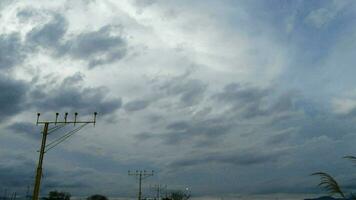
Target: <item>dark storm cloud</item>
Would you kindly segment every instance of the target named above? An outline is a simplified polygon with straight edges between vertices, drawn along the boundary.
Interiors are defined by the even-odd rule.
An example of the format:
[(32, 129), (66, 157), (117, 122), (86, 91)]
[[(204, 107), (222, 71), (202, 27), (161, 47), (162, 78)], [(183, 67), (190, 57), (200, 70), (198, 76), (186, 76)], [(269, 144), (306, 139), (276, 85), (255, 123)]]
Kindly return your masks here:
[(21, 20), (26, 20), (35, 15), (36, 14), (37, 14), (36, 10), (35, 10), (28, 8), (26, 9), (24, 9), (20, 11), (16, 14), (16, 17), (20, 19)]
[(132, 111), (137, 111), (145, 109), (149, 104), (151, 102), (144, 100), (134, 100), (129, 102), (124, 105), (124, 109), (127, 111), (134, 112)]
[(35, 164), (34, 162), (23, 157), (12, 157), (8, 162), (2, 161), (0, 165), (0, 187), (4, 188), (9, 187), (22, 188), (28, 186), (26, 185), (32, 183), (33, 179), (32, 180)]
[(141, 8), (144, 8), (150, 6), (156, 2), (156, 0), (135, 0), (134, 3), (135, 5)]
[(269, 88), (262, 88), (247, 86), (235, 83), (227, 84), (223, 89), (223, 91), (213, 95), (213, 99), (214, 99), (231, 107), (233, 111), (234, 111), (243, 117), (249, 119), (257, 117), (269, 116), (280, 113), (293, 111), (297, 109), (296, 105), (301, 100), (297, 92), (292, 91), (288, 91), (282, 94), (278, 94), (273, 90)]
[(79, 84), (82, 79), (81, 75), (75, 74), (75, 75), (65, 78), (59, 86), (44, 91), (46, 92), (39, 91), (39, 88), (35, 88), (31, 93), (32, 98), (31, 101), (33, 105), (39, 109), (48, 110), (63, 110), (68, 109), (72, 111), (76, 111), (85, 114), (91, 113), (95, 111), (101, 114), (109, 114), (114, 112), (121, 107), (121, 99), (106, 99), (108, 91), (105, 87), (81, 87)]
[[(68, 56), (73, 59), (82, 60), (87, 62), (89, 68), (114, 62), (123, 58), (127, 53), (127, 41), (121, 36), (123, 35), (117, 33), (121, 31), (121, 27), (107, 25), (95, 31), (81, 33), (74, 35), (70, 35), (69, 39), (65, 40), (64, 36), (67, 34), (68, 22), (65, 17), (59, 14), (53, 14), (52, 18), (48, 23), (33, 28), (26, 36), (26, 40), (31, 50), (40, 47), (51, 50), (52, 51), (52, 55), (57, 57)], [(29, 13), (22, 11), (19, 15), (20, 17)]]
[[(0, 188), (6, 188), (17, 189), (21, 191), (29, 185), (33, 183), (36, 164), (35, 162), (23, 156), (16, 155), (8, 156), (2, 157), (2, 161), (0, 164)], [(45, 180), (43, 183), (43, 190), (58, 189), (65, 188), (63, 189), (75, 188), (79, 188), (88, 187), (87, 183), (77, 180), (72, 180), (84, 174), (83, 173), (77, 173), (83, 170), (78, 170), (78, 169), (67, 171), (71, 176), (70, 176), (65, 173), (59, 173), (52, 167), (47, 167), (43, 174)]]
[(145, 132), (140, 134), (136, 136), (138, 140), (157, 139), (161, 139), (166, 144), (171, 145), (175, 145), (179, 144), (183, 142), (194, 142), (198, 145), (202, 143), (209, 143), (219, 137), (228, 133), (232, 127), (232, 123), (222, 118), (216, 118), (214, 119), (207, 119), (200, 121), (180, 121), (169, 124), (166, 128), (167, 132), (157, 133), (153, 133)]
[(25, 57), (22, 46), (19, 34), (14, 33), (12, 34), (7, 34), (9, 35), (4, 34), (0, 35), (0, 70), (7, 69), (11, 69), (9, 68), (13, 67), (18, 64), (22, 63)]
[(229, 84), (224, 87), (222, 92), (215, 95), (215, 97), (219, 100), (226, 102), (236, 103), (243, 104), (248, 104), (253, 102), (260, 101), (268, 95), (269, 95), (270, 91), (270, 90), (266, 89), (262, 89), (255, 87), (242, 86), (241, 84), (234, 83), (230, 83), (232, 84)]
[[(281, 145), (293, 143), (304, 143), (306, 138), (313, 138), (323, 136), (338, 139), (349, 133), (355, 132), (352, 119), (345, 119), (325, 110), (321, 107), (313, 102), (306, 100), (299, 92), (293, 91), (289, 91), (277, 93), (270, 89), (262, 89), (234, 84), (228, 84), (222, 91), (214, 95), (212, 100), (227, 107), (226, 111), (216, 116), (212, 117), (209, 115), (200, 115), (191, 120), (180, 120), (167, 124), (165, 130), (151, 132), (147, 131), (137, 135), (136, 139), (142, 141), (149, 140), (154, 141), (160, 141), (168, 145), (178, 145), (184, 142), (192, 145), (196, 147), (208, 147), (218, 144), (219, 139), (223, 138), (227, 135), (234, 134), (241, 135), (248, 134), (249, 136), (262, 134), (261, 140), (267, 145)], [(256, 118), (260, 121), (257, 126), (243, 125), (250, 122)]]
[(89, 60), (89, 67), (91, 68), (96, 66), (113, 62), (122, 59), (126, 55), (127, 51), (127, 44), (125, 40), (120, 36), (113, 36), (113, 31), (119, 27), (109, 26), (105, 26), (97, 31), (90, 32), (79, 34), (75, 38), (71, 40), (66, 43), (67, 53), (73, 58), (85, 60)]
[(267, 140), (267, 144), (273, 145), (277, 145), (287, 141), (291, 139), (289, 138), (293, 138), (293, 137), (292, 133), (288, 133), (288, 132), (286, 133), (280, 133), (276, 135), (270, 136)]
[(12, 116), (17, 114), (22, 111), (25, 107), (26, 94), (28, 87), (24, 82), (12, 79), (11, 78), (0, 75), (0, 122)]
[(177, 96), (184, 107), (185, 106), (191, 106), (197, 104), (204, 98), (204, 94), (208, 85), (204, 84), (201, 80), (187, 78), (188, 74), (182, 74), (184, 75), (175, 77), (161, 85), (160, 90), (164, 91), (167, 96)]
[(30, 45), (34, 45), (34, 47), (40, 46), (44, 48), (57, 48), (61, 46), (61, 41), (67, 30), (68, 24), (66, 20), (63, 16), (57, 14), (55, 15), (54, 15), (52, 20), (46, 24), (42, 25), (43, 26), (36, 27), (29, 32), (26, 37), (26, 41), (30, 43)]
[(74, 189), (87, 188), (89, 187), (88, 183), (86, 183), (79, 181), (68, 181), (72, 178), (68, 178), (68, 180), (60, 180), (57, 178), (54, 178), (47, 180), (43, 183), (43, 187), (45, 190), (62, 189)]
[(6, 127), (9, 129), (15, 132), (26, 136), (30, 138), (37, 139), (41, 138), (40, 131), (36, 125), (37, 124), (26, 122), (18, 122)]
[(171, 167), (177, 168), (184, 167), (188, 167), (198, 165), (203, 165), (209, 163), (225, 164), (229, 164), (239, 166), (246, 166), (262, 164), (272, 162), (276, 162), (282, 156), (286, 155), (289, 152), (285, 151), (271, 151), (273, 152), (258, 151), (254, 149), (249, 149), (251, 150), (247, 150), (236, 152), (226, 152), (212, 153), (186, 158), (179, 160), (173, 162), (168, 165)]

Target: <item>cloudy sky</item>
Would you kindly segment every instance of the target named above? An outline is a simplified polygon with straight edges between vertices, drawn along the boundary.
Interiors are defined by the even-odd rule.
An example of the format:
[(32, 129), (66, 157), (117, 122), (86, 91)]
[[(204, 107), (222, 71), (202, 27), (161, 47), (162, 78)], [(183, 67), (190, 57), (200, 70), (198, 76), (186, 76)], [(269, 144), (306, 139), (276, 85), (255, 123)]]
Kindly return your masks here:
[[(172, 189), (190, 188), (194, 196), (213, 196), (256, 195), (277, 196), (281, 193), (292, 196), (323, 192), (316, 187), (318, 180), (309, 174), (321, 170), (333, 174), (347, 190), (356, 189), (352, 176), (356, 171), (342, 156), (356, 154), (356, 76), (356, 2), (349, 0), (292, 1), (276, 0), (256, 1), (208, 0), (184, 1), (136, 0), (20, 1), (0, 0), (0, 190), (16, 191), (23, 194), (28, 184), (33, 185), (39, 145), (41, 126), (35, 126), (36, 112), (41, 112), (42, 119), (53, 120), (56, 112), (80, 113), (79, 119), (91, 119), (90, 112), (99, 111), (97, 127), (87, 126), (67, 141), (48, 152), (45, 158), (42, 194), (54, 189), (67, 191), (76, 196), (87, 196), (96, 192), (114, 197), (135, 197), (137, 185), (135, 178), (127, 176), (127, 170), (155, 170), (155, 176), (145, 179), (145, 194), (149, 194), (148, 185), (157, 183), (166, 184)], [(50, 142), (73, 127), (71, 126), (49, 135)]]

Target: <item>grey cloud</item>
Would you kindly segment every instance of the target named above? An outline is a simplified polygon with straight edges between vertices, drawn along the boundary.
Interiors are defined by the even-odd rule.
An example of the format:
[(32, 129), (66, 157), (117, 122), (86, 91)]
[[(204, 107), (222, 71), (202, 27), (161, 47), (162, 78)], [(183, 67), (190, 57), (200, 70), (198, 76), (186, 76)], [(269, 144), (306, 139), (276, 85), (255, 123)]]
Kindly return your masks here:
[(126, 55), (127, 49), (127, 45), (125, 40), (120, 36), (113, 36), (112, 33), (115, 27), (111, 26), (105, 26), (97, 31), (85, 33), (80, 34), (73, 39), (67, 42), (66, 47), (68, 51), (68, 54), (75, 58), (84, 60), (89, 59), (89, 67), (95, 67), (95, 66), (113, 62), (121, 59)]
[(121, 107), (121, 99), (106, 99), (107, 94), (108, 90), (104, 87), (96, 87), (92, 88), (88, 87), (82, 87), (78, 84), (82, 79), (81, 75), (75, 74), (74, 76), (68, 77), (57, 87), (48, 89), (43, 91), (39, 91), (39, 88), (35, 88), (31, 93), (32, 98), (31, 101), (33, 105), (39, 109), (50, 110), (63, 110), (67, 109), (87, 114), (97, 111), (101, 114), (109, 114), (114, 112)]
[(254, 87), (250, 87), (241, 85), (239, 84), (233, 83), (225, 86), (222, 92), (213, 95), (213, 99), (217, 100), (224, 103), (225, 105), (229, 105), (234, 111), (245, 118), (250, 118), (267, 115), (269, 112), (269, 110), (263, 106), (266, 99), (270, 94), (272, 92), (268, 89), (262, 89)]
[(206, 90), (207, 86), (206, 84), (199, 80), (186, 78), (186, 75), (182, 75), (184, 76), (179, 76), (172, 79), (164, 83), (160, 88), (162, 90), (169, 96), (178, 96), (180, 100), (181, 103), (185, 106), (190, 106), (194, 105), (198, 103), (204, 98), (204, 94)]
[(25, 58), (25, 54), (23, 53), (23, 49), (19, 35), (15, 33), (11, 34), (5, 35), (0, 35), (0, 70), (3, 69), (9, 69), (14, 66), (21, 63)]
[(20, 189), (25, 187), (33, 181), (32, 176), (33, 178), (33, 170), (35, 166), (34, 162), (25, 158), (21, 158), (21, 160), (18, 158), (14, 158), (17, 159), (15, 163), (12, 157), (11, 162), (4, 162), (0, 163), (0, 180), (2, 180), (0, 183), (0, 187), (4, 188), (9, 187), (18, 188)]
[(135, 137), (140, 140), (155, 139), (153, 138), (161, 139), (166, 144), (174, 145), (179, 144), (184, 141), (188, 141), (197, 142), (197, 145), (204, 143), (209, 143), (216, 138), (226, 134), (231, 130), (232, 126), (231, 122), (227, 121), (224, 119), (217, 118), (215, 119), (207, 119), (195, 122), (181, 121), (175, 122), (170, 124), (166, 127), (167, 131), (159, 133), (148, 133), (150, 132), (141, 133)]
[(29, 32), (26, 37), (26, 41), (28, 42), (35, 47), (38, 45), (45, 48), (60, 48), (61, 45), (61, 41), (67, 30), (68, 24), (66, 20), (63, 16), (62, 16), (58, 14), (54, 15), (52, 20), (46, 24), (40, 27), (36, 27)]
[(0, 11), (7, 7), (8, 5), (12, 5), (10, 4), (14, 2), (10, 0), (3, 0), (1, 1), (0, 2)]
[(144, 8), (149, 6), (155, 3), (157, 1), (155, 0), (135, 0), (134, 3), (135, 5), (141, 8)]
[(178, 168), (181, 167), (188, 167), (198, 165), (203, 165), (209, 163), (228, 164), (240, 166), (246, 166), (262, 164), (270, 162), (276, 162), (282, 156), (286, 155), (288, 151), (274, 151), (270, 152), (251, 150), (243, 150), (245, 151), (233, 152), (219, 152), (211, 153), (203, 155), (198, 155), (196, 156), (175, 161), (169, 164), (170, 167)]
[(214, 97), (222, 101), (234, 103), (244, 103), (248, 104), (252, 102), (260, 101), (267, 96), (270, 92), (270, 90), (266, 89), (262, 89), (254, 87), (243, 86), (240, 84), (235, 83), (231, 83), (231, 84), (226, 85), (221, 93), (216, 94)]
[(68, 182), (68, 180), (60, 180), (56, 177), (57, 178), (52, 178), (48, 180), (46, 180), (43, 184), (43, 188), (44, 190), (63, 189), (73, 189), (88, 188), (89, 186), (89, 184), (81, 181), (74, 181)]
[(24, 103), (26, 98), (26, 94), (28, 87), (24, 82), (12, 79), (11, 78), (0, 75), (0, 92), (1, 90), (0, 97), (0, 122), (22, 111), (25, 107)]
[(151, 102), (144, 100), (134, 100), (129, 102), (124, 105), (124, 109), (127, 111), (134, 112), (132, 111), (137, 111), (145, 109), (149, 104)]
[[(213, 101), (228, 107), (226, 111), (222, 114), (217, 116), (211, 117), (204, 115), (198, 117), (193, 120), (178, 121), (171, 123), (166, 126), (166, 130), (151, 132), (147, 131), (136, 136), (136, 140), (149, 140), (153, 139), (161, 141), (165, 144), (174, 145), (180, 144), (184, 141), (199, 147), (208, 147), (218, 143), (215, 140), (231, 133), (242, 134), (250, 129), (248, 125), (238, 128), (240, 124), (248, 123), (256, 117), (260, 117), (260, 124), (252, 129), (254, 134), (258, 134), (262, 132), (271, 133), (260, 139), (265, 140), (266, 144), (279, 145), (289, 141), (292, 136), (294, 142), (301, 142), (300, 137), (316, 137), (322, 135), (335, 135), (336, 128), (328, 128), (331, 130), (325, 130), (319, 127), (327, 127), (335, 125), (317, 125), (319, 112), (314, 109), (310, 112), (310, 107), (314, 107), (297, 92), (293, 91), (289, 91), (281, 93), (277, 93), (270, 89), (262, 89), (254, 87), (243, 86), (238, 84), (229, 84), (220, 92), (213, 96)], [(332, 124), (339, 124), (338, 120), (331, 114), (328, 114), (326, 119), (331, 120)], [(347, 128), (343, 133), (349, 132), (352, 130)], [(340, 124), (340, 128), (347, 123), (345, 122)], [(291, 131), (286, 134), (282, 131)], [(171, 90), (176, 92), (181, 90)], [(346, 129), (345, 127), (339, 130)]]
[[(52, 19), (47, 23), (41, 26), (38, 26), (32, 29), (26, 36), (26, 41), (32, 52), (36, 47), (41, 47), (52, 51), (52, 56), (62, 57), (64, 56), (68, 56), (73, 59), (82, 60), (87, 62), (89, 68), (114, 62), (123, 58), (127, 53), (127, 41), (122, 36), (117, 34), (119, 27), (107, 25), (96, 31), (87, 32), (74, 35), (70, 35), (69, 39), (65, 40), (64, 36), (66, 35), (68, 27), (68, 22), (65, 17), (59, 14), (53, 14)], [(31, 14), (23, 11), (17, 14), (20, 16)]]
[[(34, 171), (36, 164), (33, 160), (30, 160), (24, 156), (15, 156), (13, 154), (11, 158), (2, 157), (0, 164), (0, 188), (7, 188), (11, 190), (15, 190), (18, 192), (25, 193), (26, 186), (33, 184), (34, 178)], [(72, 175), (71, 171), (68, 172), (73, 176), (69, 176), (65, 174), (59, 173), (51, 166), (47, 166), (43, 174), (45, 181), (43, 181), (42, 190), (43, 192), (47, 192), (54, 189), (68, 189), (72, 188), (76, 189), (78, 188), (89, 187), (87, 183), (78, 179), (78, 175)]]
[(40, 131), (37, 126), (33, 123), (25, 122), (18, 122), (8, 126), (7, 128), (17, 133), (27, 136), (27, 137), (35, 139), (39, 139), (40, 137)]
[(264, 89), (258, 88), (259, 87), (244, 86), (240, 84), (233, 83), (225, 86), (222, 92), (213, 95), (212, 98), (229, 106), (238, 114), (243, 117), (248, 119), (256, 117), (265, 116), (270, 116), (275, 114), (294, 111), (298, 109), (296, 105), (301, 101), (301, 97), (299, 96), (298, 92), (292, 91), (288, 91), (282, 94), (278, 94), (273, 90), (268, 88)]
[(268, 138), (267, 143), (273, 145), (277, 145), (287, 141), (291, 138), (291, 133), (281, 133), (276, 135), (275, 135)]
[(20, 11), (16, 14), (17, 18), (19, 18), (21, 20), (26, 20), (35, 15), (36, 13), (36, 11), (32, 9), (28, 8), (26, 9), (24, 9)]
[(173, 106), (184, 107), (188, 107), (199, 104), (200, 102), (204, 100), (206, 91), (208, 86), (202, 81), (197, 79), (193, 79), (189, 78), (190, 72), (187, 72), (182, 75), (175, 76), (171, 78), (160, 81), (162, 80), (157, 81), (153, 81), (152, 85), (155, 92), (152, 96), (145, 97), (131, 101), (126, 103), (124, 107), (126, 111), (137, 111), (142, 110), (146, 108), (151, 104), (155, 104), (161, 102), (159, 101), (171, 98), (178, 99), (178, 101), (173, 101), (177, 103)]

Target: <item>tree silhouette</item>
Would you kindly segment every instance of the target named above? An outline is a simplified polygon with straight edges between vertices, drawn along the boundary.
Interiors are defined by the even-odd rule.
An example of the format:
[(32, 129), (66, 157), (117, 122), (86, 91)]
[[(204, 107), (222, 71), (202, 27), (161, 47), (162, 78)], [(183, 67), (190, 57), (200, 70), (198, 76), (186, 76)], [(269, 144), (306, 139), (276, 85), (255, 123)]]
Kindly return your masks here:
[(95, 195), (91, 195), (91, 196), (86, 199), (88, 200), (108, 200), (108, 198), (106, 196), (98, 194), (93, 194)]
[(47, 198), (46, 196), (44, 199), (47, 200), (70, 200), (71, 194), (66, 192), (61, 192), (54, 190), (56, 191), (50, 191)]
[(177, 190), (178, 191), (174, 191), (170, 193), (170, 197), (163, 198), (162, 200), (187, 200), (189, 199), (191, 195), (189, 194), (184, 193), (183, 191)]

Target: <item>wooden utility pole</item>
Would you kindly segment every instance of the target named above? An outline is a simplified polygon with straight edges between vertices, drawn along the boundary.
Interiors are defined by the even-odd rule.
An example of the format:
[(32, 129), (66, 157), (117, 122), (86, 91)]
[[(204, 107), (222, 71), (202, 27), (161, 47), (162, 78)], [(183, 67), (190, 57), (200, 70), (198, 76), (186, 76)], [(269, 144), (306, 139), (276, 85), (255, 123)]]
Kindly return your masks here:
[(133, 173), (132, 173), (129, 171), (128, 170), (128, 175), (131, 176), (135, 176), (139, 178), (139, 185), (138, 196), (138, 200), (141, 200), (142, 196), (142, 180), (150, 176), (153, 176), (154, 175), (154, 171), (153, 170), (149, 173), (146, 172), (146, 170), (139, 170), (141, 171), (137, 170)]
[[(59, 113), (56, 113), (56, 116), (55, 121), (39, 121), (40, 113), (37, 113), (37, 123), (35, 124), (39, 125), (43, 124), (44, 125), (42, 133), (42, 138), (41, 147), (39, 153), (39, 158), (36, 172), (34, 188), (33, 193), (32, 200), (38, 200), (39, 196), (40, 188), (42, 173), (42, 167), (45, 153), (56, 146), (60, 143), (67, 139), (86, 125), (89, 124), (94, 124), (95, 126), (96, 121), (96, 117), (97, 113), (95, 111), (94, 115), (94, 119), (91, 121), (77, 121), (78, 112), (74, 114), (74, 120), (72, 121), (67, 121), (67, 119), (68, 113), (65, 113), (64, 120), (65, 121), (58, 121), (58, 119)], [(77, 124), (82, 124), (82, 126), (71, 131), (70, 131), (63, 136), (51, 142), (50, 144), (46, 145), (47, 137), (49, 131), (52, 132), (57, 130), (62, 127), (63, 127), (68, 124), (73, 124), (74, 126)], [(49, 126), (53, 124), (56, 126), (49, 130)]]

